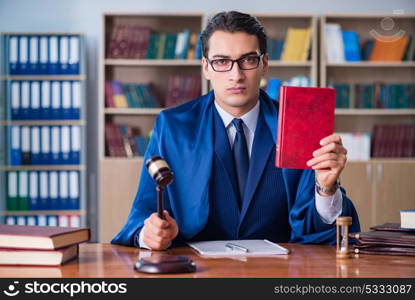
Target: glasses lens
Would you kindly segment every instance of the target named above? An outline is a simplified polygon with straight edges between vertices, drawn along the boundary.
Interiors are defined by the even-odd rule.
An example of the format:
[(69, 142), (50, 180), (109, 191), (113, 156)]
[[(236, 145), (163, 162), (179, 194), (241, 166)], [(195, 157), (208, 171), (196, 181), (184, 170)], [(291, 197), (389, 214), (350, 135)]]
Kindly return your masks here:
[(231, 69), (232, 64), (232, 60), (228, 59), (220, 59), (216, 60), (212, 60), (211, 64), (214, 70), (217, 71), (227, 71)]
[(249, 57), (245, 57), (239, 60), (239, 66), (243, 69), (247, 70), (257, 68), (259, 64), (260, 57), (256, 56), (247, 56)]

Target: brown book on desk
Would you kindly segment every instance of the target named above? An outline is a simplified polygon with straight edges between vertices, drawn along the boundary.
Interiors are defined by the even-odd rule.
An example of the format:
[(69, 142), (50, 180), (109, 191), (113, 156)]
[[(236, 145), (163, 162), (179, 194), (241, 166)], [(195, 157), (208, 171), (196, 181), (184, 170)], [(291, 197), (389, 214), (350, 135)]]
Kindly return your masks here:
[(84, 228), (55, 227), (43, 226), (28, 226), (6, 225), (0, 225), (0, 247), (3, 248), (37, 249), (57, 249), (87, 241), (90, 239), (90, 228)]
[(73, 245), (69, 246), (55, 250), (27, 249), (4, 248), (0, 248), (0, 265), (26, 265), (49, 266), (55, 266), (63, 264), (77, 257), (78, 257), (78, 244)]

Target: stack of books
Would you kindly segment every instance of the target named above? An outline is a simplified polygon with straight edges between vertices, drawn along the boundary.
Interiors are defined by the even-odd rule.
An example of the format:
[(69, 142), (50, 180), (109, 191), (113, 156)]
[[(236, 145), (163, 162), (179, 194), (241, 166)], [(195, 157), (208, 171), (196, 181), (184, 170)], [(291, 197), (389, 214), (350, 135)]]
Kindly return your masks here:
[(78, 244), (90, 240), (90, 228), (84, 228), (55, 227), (41, 226), (30, 226), (0, 225), (0, 265), (34, 265), (55, 266), (63, 264), (78, 257)]

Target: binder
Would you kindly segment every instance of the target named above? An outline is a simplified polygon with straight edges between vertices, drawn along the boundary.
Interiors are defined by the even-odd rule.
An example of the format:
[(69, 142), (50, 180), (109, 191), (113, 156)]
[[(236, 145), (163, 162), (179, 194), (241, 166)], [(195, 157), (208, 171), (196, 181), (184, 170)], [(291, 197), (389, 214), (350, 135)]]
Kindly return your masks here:
[(31, 118), (30, 111), (30, 83), (27, 81), (22, 81), (21, 84), (21, 109), (20, 116), (22, 120), (28, 120)]
[(17, 221), (17, 225), (26, 225), (26, 220), (24, 216), (18, 216), (16, 217)]
[(49, 204), (47, 209), (51, 210), (55, 210), (59, 208), (58, 205), (59, 198), (58, 191), (59, 183), (58, 172), (56, 171), (50, 171), (49, 174)]
[(18, 68), (19, 70), (19, 74), (24, 75), (28, 74), (29, 73), (29, 69), (28, 56), (29, 52), (28, 37), (26, 36), (20, 36), (19, 39), (19, 58), (18, 56), (19, 61)]
[(61, 158), (60, 160), (61, 155), (60, 150), (61, 152), (60, 143), (60, 128), (57, 126), (52, 126), (51, 129), (51, 164), (60, 164)]
[(48, 216), (47, 219), (47, 225), (50, 226), (58, 226), (58, 217), (56, 216)]
[(79, 227), (81, 226), (80, 217), (79, 215), (70, 215), (69, 218), (69, 226), (72, 227)]
[(39, 74), (40, 74), (44, 75), (49, 73), (48, 67), (49, 55), (49, 45), (48, 37), (46, 36), (41, 36), (39, 42)]
[(19, 40), (18, 36), (10, 36), (9, 41), (9, 45), (8, 49), (9, 51), (8, 55), (9, 61), (9, 74), (14, 75), (19, 74), (18, 65)]
[(29, 42), (29, 68), (28, 73), (31, 74), (39, 74), (39, 37), (37, 36), (31, 36)]
[(48, 68), (49, 74), (53, 74), (54, 75), (59, 74), (59, 69), (58, 65), (59, 53), (58, 37), (56, 36), (50, 36), (49, 39), (49, 61)]
[(60, 83), (62, 84), (61, 88), (62, 93), (61, 102), (62, 102), (61, 119), (65, 120), (69, 120), (72, 119), (71, 113), (71, 83), (68, 81), (64, 81)]
[(50, 81), (42, 81), (41, 86), (42, 84), (41, 99), (41, 105), (40, 118), (43, 120), (47, 120), (51, 119), (51, 101), (50, 92), (51, 88), (50, 85)]
[(10, 165), (15, 166), (20, 166), (22, 163), (21, 143), (20, 134), (20, 126), (12, 126), (10, 132), (11, 147), (10, 148), (9, 161)]
[(59, 209), (70, 209), (69, 206), (69, 183), (68, 172), (66, 171), (60, 171), (59, 174), (59, 201), (60, 199), (59, 205)]
[(30, 161), (32, 165), (38, 165), (42, 164), (42, 158), (40, 152), (40, 130), (38, 126), (34, 126), (32, 127), (31, 128), (31, 139), (30, 137), (31, 142)]
[(60, 163), (63, 164), (70, 164), (71, 162), (70, 149), (70, 127), (68, 126), (63, 126), (59, 129), (61, 129), (61, 158)]
[(37, 225), (40, 226), (47, 226), (47, 219), (45, 215), (38, 215), (37, 218)]
[(20, 83), (17, 81), (12, 81), (10, 87), (10, 108), (11, 106), (10, 116), (12, 120), (20, 120), (21, 116), (20, 115)]
[(31, 84), (30, 103), (30, 118), (34, 120), (36, 120), (40, 119), (40, 82), (38, 81), (32, 81)]
[(19, 174), (19, 178), (18, 183), (19, 181), (18, 204), (18, 210), (25, 211), (29, 209), (28, 188), (29, 187), (28, 182), (28, 172), (26, 171), (20, 171)]
[(52, 101), (51, 106), (51, 114), (50, 119), (57, 120), (61, 119), (62, 116), (61, 111), (61, 86), (59, 81), (52, 81), (51, 86), (52, 97), (51, 98)]
[(22, 161), (22, 165), (29, 165), (31, 164), (30, 149), (30, 127), (28, 126), (22, 126), (21, 129), (21, 141)]
[(69, 205), (68, 209), (79, 209), (80, 196), (79, 185), (79, 172), (75, 171), (69, 171)]
[(50, 142), (50, 127), (48, 126), (42, 126), (41, 129), (41, 149), (40, 160), (40, 164), (49, 164), (51, 163)]
[(38, 209), (43, 210), (47, 210), (49, 201), (48, 199), (49, 197), (49, 179), (48, 172), (46, 171), (40, 171), (39, 174), (39, 196)]
[(16, 225), (16, 218), (13, 216), (7, 216), (6, 219), (6, 224), (9, 225)]
[(68, 74), (69, 70), (69, 37), (67, 36), (60, 36), (59, 41), (59, 52), (60, 56), (59, 63), (59, 74)]
[(35, 226), (37, 224), (37, 220), (36, 216), (27, 216), (26, 219), (26, 225)]
[(70, 46), (69, 55), (69, 59), (68, 74), (75, 75), (81, 74), (80, 73), (80, 37), (78, 36), (71, 36), (69, 42)]
[(69, 220), (68, 216), (64, 215), (60, 215), (59, 218), (59, 226), (62, 227), (69, 227)]
[(36, 171), (31, 171), (29, 174), (29, 210), (38, 210), (39, 208), (39, 179), (38, 172)]
[(7, 210), (10, 211), (14, 211), (18, 209), (17, 205), (18, 201), (18, 173), (14, 171), (10, 172), (8, 172), (8, 189), (7, 206)]
[(71, 126), (71, 164), (75, 164), (76, 165), (80, 164), (80, 157), (81, 143), (81, 139), (80, 126)]
[(78, 120), (82, 119), (81, 118), (80, 112), (81, 106), (81, 86), (79, 81), (73, 81), (72, 84), (72, 89), (71, 93), (72, 97), (71, 110), (71, 119)]

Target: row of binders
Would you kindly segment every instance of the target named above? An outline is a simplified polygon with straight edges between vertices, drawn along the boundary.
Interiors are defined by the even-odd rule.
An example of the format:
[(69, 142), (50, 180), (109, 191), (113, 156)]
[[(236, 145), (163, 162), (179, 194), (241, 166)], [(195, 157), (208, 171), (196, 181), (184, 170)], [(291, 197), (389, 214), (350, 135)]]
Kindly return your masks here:
[(11, 81), (9, 87), (9, 119), (14, 120), (79, 120), (81, 117), (81, 86), (79, 81)]
[(23, 225), (34, 226), (50, 226), (71, 227), (80, 227), (80, 215), (52, 215), (48, 216), (44, 215), (32, 215), (30, 216), (7, 216), (5, 222), (8, 225)]
[(9, 144), (8, 158), (10, 166), (31, 165), (78, 165), (81, 161), (81, 130), (80, 126), (22, 126), (17, 125), (9, 127)]
[(80, 36), (72, 35), (9, 35), (6, 41), (6, 45), (8, 52), (8, 74), (13, 75), (76, 75), (80, 74)]
[(79, 171), (9, 171), (7, 174), (7, 211), (62, 210), (75, 210), (80, 208), (80, 175)]

